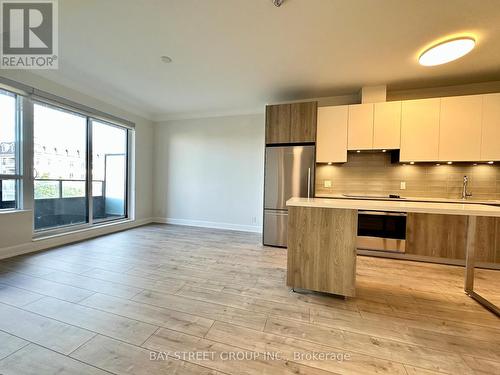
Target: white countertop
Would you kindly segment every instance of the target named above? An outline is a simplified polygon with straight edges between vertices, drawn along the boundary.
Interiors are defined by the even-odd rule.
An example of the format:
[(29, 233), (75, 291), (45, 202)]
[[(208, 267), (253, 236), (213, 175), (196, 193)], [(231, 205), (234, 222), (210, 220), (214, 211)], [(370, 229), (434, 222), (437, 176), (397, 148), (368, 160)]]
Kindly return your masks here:
[(345, 199), (366, 200), (397, 201), (401, 201), (430, 202), (449, 203), (472, 204), (485, 204), (500, 205), (500, 200), (477, 200), (470, 198), (464, 201), (460, 199), (439, 198), (431, 197), (417, 197), (403, 196), (400, 198), (396, 198), (382, 197), (374, 195), (373, 196), (367, 195), (352, 196), (352, 197), (341, 194), (332, 194), (325, 193), (321, 194), (316, 194), (317, 198)]
[(287, 206), (330, 208), (379, 211), (398, 212), (423, 213), (474, 216), (500, 217), (500, 207), (491, 205), (481, 204), (472, 204), (468, 203), (464, 204), (456, 203), (428, 202), (420, 202), (401, 200), (377, 200), (355, 199), (309, 198), (292, 198), (287, 201)]

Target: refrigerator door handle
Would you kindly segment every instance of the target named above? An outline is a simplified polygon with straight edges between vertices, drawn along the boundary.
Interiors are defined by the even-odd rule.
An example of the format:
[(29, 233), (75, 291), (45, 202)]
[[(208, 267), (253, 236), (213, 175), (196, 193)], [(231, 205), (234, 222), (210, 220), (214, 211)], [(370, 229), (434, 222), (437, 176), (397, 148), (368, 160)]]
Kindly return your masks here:
[(307, 198), (311, 198), (311, 168), (308, 168), (308, 174), (307, 191)]

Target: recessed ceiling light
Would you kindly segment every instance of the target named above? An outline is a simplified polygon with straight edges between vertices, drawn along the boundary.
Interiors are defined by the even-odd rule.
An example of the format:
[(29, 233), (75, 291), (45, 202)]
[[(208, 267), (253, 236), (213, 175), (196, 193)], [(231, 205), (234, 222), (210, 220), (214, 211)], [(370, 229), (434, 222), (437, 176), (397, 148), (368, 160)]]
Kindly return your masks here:
[(446, 163), (449, 165), (452, 165), (454, 163), (450, 161)]
[(438, 163), (437, 162), (436, 166), (440, 166), (442, 164)]
[(356, 151), (357, 153), (361, 153), (361, 151), (359, 150)]
[(419, 63), (424, 66), (433, 66), (448, 63), (462, 57), (471, 51), (475, 46), (475, 40), (471, 37), (459, 37), (439, 43), (429, 48), (422, 53), (419, 58)]
[(384, 150), (381, 151), (385, 153), (388, 151), (384, 149)]
[(160, 58), (162, 62), (167, 63), (167, 64), (172, 62), (173, 61), (172, 58), (171, 58), (168, 56), (161, 56)]
[(494, 164), (494, 162), (493, 161), (489, 161), (488, 164)]
[(332, 165), (333, 163), (332, 162), (328, 162), (328, 165)]
[(409, 163), (412, 165), (414, 165), (416, 163), (412, 161), (412, 162)]

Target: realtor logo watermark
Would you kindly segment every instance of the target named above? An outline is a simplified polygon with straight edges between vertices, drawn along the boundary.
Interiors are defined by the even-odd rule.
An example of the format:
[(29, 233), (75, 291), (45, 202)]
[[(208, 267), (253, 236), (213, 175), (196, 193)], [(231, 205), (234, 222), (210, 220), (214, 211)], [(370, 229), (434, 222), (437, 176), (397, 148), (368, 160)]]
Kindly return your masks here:
[(0, 0), (0, 15), (2, 35), (1, 41), (0, 68), (5, 69), (58, 69), (58, 5), (57, 0), (34, 0), (30, 1), (14, 0)]

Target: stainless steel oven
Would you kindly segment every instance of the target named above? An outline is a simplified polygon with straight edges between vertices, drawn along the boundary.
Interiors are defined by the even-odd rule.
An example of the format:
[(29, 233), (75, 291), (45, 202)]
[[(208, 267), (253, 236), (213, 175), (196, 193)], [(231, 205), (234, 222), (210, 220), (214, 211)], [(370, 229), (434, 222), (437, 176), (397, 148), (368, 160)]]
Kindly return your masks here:
[(398, 212), (364, 211), (358, 211), (358, 227), (357, 248), (361, 250), (370, 250), (405, 253), (407, 214)]

